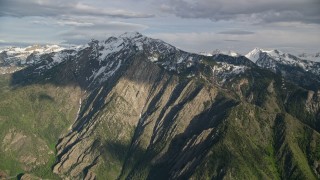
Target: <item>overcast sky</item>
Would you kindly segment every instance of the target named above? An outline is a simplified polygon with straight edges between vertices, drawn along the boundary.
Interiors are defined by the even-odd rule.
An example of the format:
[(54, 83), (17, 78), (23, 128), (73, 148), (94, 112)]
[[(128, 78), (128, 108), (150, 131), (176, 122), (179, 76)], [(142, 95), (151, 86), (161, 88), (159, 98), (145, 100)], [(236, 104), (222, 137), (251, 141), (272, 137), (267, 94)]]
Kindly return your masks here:
[(184, 50), (195, 52), (205, 51), (209, 52), (215, 49), (228, 50), (234, 50), (244, 54), (256, 47), (269, 49), (274, 48), (287, 52), (320, 52), (320, 0), (198, 0), (92, 0), (88, 1), (74, 0), (0, 0), (0, 45), (11, 45), (22, 46), (30, 44), (80, 44), (87, 43), (92, 38), (100, 40), (129, 31), (138, 31), (145, 35), (163, 40)]

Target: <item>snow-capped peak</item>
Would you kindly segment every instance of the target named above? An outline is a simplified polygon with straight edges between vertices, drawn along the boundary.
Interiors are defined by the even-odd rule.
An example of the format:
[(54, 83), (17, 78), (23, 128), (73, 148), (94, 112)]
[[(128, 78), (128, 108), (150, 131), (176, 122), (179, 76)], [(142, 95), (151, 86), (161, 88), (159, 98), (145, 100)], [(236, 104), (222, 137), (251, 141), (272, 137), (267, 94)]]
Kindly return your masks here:
[(127, 32), (117, 37), (109, 37), (107, 40), (98, 42), (98, 46), (100, 47), (99, 54), (100, 52), (101, 56), (99, 56), (99, 60), (102, 61), (108, 56), (121, 50), (126, 49), (133, 46), (134, 47), (139, 51), (143, 50), (144, 45), (149, 44), (147, 43), (151, 41), (151, 39), (144, 36), (138, 32)]
[(282, 53), (284, 52), (275, 49), (269, 50), (262, 49), (258, 48), (255, 48), (247, 54), (244, 56), (246, 57), (251, 60), (251, 61), (255, 63), (261, 58), (262, 54), (264, 54), (272, 58), (277, 61), (284, 61), (282, 60), (289, 61), (294, 61), (297, 59), (293, 57), (291, 57), (293, 56), (286, 53)]
[(249, 59), (253, 62), (256, 63), (257, 60), (259, 59), (261, 52), (265, 51), (259, 48), (255, 48), (247, 54), (244, 56)]
[(271, 50), (267, 50), (256, 48), (250, 52), (246, 55), (244, 56), (246, 57), (259, 66), (262, 67), (275, 71), (280, 68), (279, 65), (284, 66), (282, 65), (296, 67), (303, 69), (305, 71), (311, 72), (315, 74), (320, 74), (320, 72), (317, 68), (319, 65), (314, 62), (306, 60), (301, 59), (295, 56), (275, 49)]
[(143, 36), (141, 33), (137, 32), (127, 32), (119, 36), (121, 38), (126, 38), (131, 39), (138, 38)]
[(239, 57), (240, 55), (240, 54), (234, 51), (230, 50), (226, 51), (222, 51), (218, 49), (215, 49), (217, 50), (213, 50), (211, 53), (205, 52), (200, 52), (199, 54), (207, 56), (211, 56), (221, 54), (230, 56), (235, 57)]

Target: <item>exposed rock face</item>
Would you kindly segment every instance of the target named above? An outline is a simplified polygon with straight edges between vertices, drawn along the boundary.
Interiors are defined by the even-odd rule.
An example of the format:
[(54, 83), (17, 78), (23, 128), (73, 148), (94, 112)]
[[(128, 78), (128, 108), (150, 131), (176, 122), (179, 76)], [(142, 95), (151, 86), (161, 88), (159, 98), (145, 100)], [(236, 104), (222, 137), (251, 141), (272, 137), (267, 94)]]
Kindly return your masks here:
[[(142, 149), (144, 152), (148, 147), (152, 147), (161, 142), (170, 128), (171, 138), (175, 135), (184, 132), (191, 120), (209, 107), (205, 107), (205, 104), (213, 101), (217, 93), (213, 88), (206, 88), (202, 85), (198, 85), (192, 81), (180, 82), (177, 76), (168, 74), (161, 68), (145, 60), (137, 59), (130, 66), (121, 78), (117, 82), (109, 93), (102, 99), (95, 98), (92, 102), (87, 103), (95, 104), (95, 101), (102, 101), (103, 105), (99, 112), (95, 112), (90, 122), (84, 122), (81, 127), (74, 127), (73, 132), (66, 136), (62, 140), (58, 145), (58, 156), (61, 156), (61, 161), (55, 166), (54, 171), (63, 174), (71, 171), (70, 175), (78, 177), (85, 167), (89, 167), (99, 162), (101, 158), (105, 158), (107, 164), (108, 162), (108, 155), (110, 150), (98, 150), (108, 147), (123, 145), (135, 149)], [(215, 134), (216, 130), (210, 128), (204, 132), (188, 146), (193, 146), (199, 143), (205, 139), (210, 135)], [(99, 97), (104, 92), (106, 87), (102, 87), (96, 96)], [(93, 105), (90, 105), (89, 111), (94, 111)], [(133, 137), (135, 137), (133, 142), (131, 142)], [(83, 121), (80, 117), (79, 121)]]

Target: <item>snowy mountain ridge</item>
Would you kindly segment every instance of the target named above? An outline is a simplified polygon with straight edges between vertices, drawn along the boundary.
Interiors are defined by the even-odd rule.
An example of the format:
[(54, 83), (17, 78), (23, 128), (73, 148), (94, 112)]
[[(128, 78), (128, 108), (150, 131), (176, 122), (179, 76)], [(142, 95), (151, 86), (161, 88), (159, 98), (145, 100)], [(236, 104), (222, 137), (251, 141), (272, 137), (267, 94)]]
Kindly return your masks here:
[(312, 61), (319, 62), (320, 62), (320, 52), (312, 54), (310, 53), (302, 53), (298, 55), (299, 58)]
[(247, 54), (244, 56), (246, 57), (252, 61), (256, 63), (259, 59), (262, 54), (266, 54), (271, 57), (275, 60), (280, 62), (289, 63), (294, 63), (299, 60), (298, 58), (290, 54), (286, 53), (283, 52), (275, 49), (271, 50), (266, 50), (258, 48), (255, 48), (255, 49), (251, 51)]
[[(165, 69), (179, 74), (187, 72), (187, 77), (193, 77), (197, 70), (199, 64), (202, 64), (205, 56), (186, 52), (160, 40), (147, 37), (137, 32), (127, 33), (123, 34), (118, 37), (111, 37), (104, 41), (93, 41), (88, 45), (94, 49), (91, 53), (92, 60), (98, 59), (99, 63), (98, 68), (94, 68), (91, 76), (87, 79), (100, 82), (101, 83), (105, 81), (115, 74), (121, 67), (121, 65), (127, 63), (127, 58), (137, 53), (142, 53), (145, 58), (151, 62), (156, 64)], [(232, 64), (239, 57), (238, 54), (231, 56), (225, 55), (221, 53), (215, 53), (213, 58), (217, 58), (217, 67), (211, 70), (216, 80), (222, 82), (243, 72), (249, 68), (241, 64)]]
[(301, 68), (306, 71), (308, 71), (318, 75), (320, 75), (320, 70), (318, 69), (319, 65), (319, 63), (317, 62), (301, 59), (300, 58), (288, 53), (284, 53), (278, 50), (267, 50), (256, 48), (244, 56), (246, 57), (259, 66), (262, 67), (275, 71), (278, 69), (278, 65), (284, 65)]
[(4, 66), (21, 65), (31, 64), (35, 62), (33, 61), (27, 61), (28, 57), (32, 55), (33, 56), (32, 60), (38, 60), (40, 55), (57, 52), (64, 50), (65, 48), (58, 45), (43, 45), (45, 46), (37, 45), (32, 45), (34, 46), (29, 46), (24, 48), (18, 47), (8, 47), (0, 50), (0, 63), (3, 63)]
[(257, 65), (263, 68), (271, 70), (275, 72), (284, 72), (283, 67), (290, 68), (298, 68), (300, 73), (308, 72), (320, 76), (320, 67), (319, 63), (303, 60), (293, 55), (276, 50), (267, 50), (256, 48), (244, 56), (232, 51), (224, 52), (226, 51), (216, 50), (211, 53), (188, 53), (160, 40), (147, 37), (137, 32), (125, 33), (116, 37), (112, 36), (104, 40), (93, 40), (85, 45), (68, 48), (61, 47), (57, 45), (37, 46), (31, 46), (24, 48), (8, 48), (0, 52), (0, 74), (12, 73), (25, 67), (30, 66), (35, 67), (28, 73), (37, 74), (41, 74), (59, 65), (69, 63), (74, 68), (72, 73), (76, 76), (81, 75), (84, 81), (93, 87), (106, 81), (117, 74), (120, 69), (130, 63), (133, 57), (138, 55), (151, 62), (158, 65), (168, 71), (174, 72), (178, 74), (183, 74), (189, 78), (194, 76), (205, 66), (209, 65), (212, 77), (220, 84), (232, 78), (244, 73), (251, 68), (253, 68)]
[(30, 74), (34, 74), (35, 77), (59, 70), (61, 66), (67, 67), (69, 73), (84, 84), (85, 87), (93, 88), (98, 86), (103, 83), (113, 79), (120, 74), (136, 58), (140, 58), (155, 64), (167, 71), (177, 74), (181, 74), (187, 78), (191, 78), (197, 75), (207, 67), (206, 74), (212, 77), (216, 83), (221, 84), (230, 79), (235, 77), (240, 74), (244, 73), (254, 65), (251, 61), (242, 56), (230, 56), (218, 53), (210, 57), (192, 53), (188, 53), (160, 40), (147, 37), (137, 32), (132, 33), (125, 33), (116, 37), (110, 37), (105, 40), (93, 40), (86, 45), (77, 47), (60, 49), (56, 51), (47, 53), (39, 53), (35, 56), (33, 52), (24, 60), (29, 68), (23, 73)]

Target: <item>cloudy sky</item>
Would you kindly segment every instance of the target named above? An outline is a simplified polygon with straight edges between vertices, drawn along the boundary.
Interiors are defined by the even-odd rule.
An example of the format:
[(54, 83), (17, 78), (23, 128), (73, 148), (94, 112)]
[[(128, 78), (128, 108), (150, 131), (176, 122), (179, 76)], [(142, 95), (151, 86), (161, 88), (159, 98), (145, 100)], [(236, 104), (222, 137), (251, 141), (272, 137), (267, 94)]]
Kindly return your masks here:
[(185, 50), (195, 52), (205, 51), (209, 52), (215, 49), (230, 50), (235, 50), (241, 53), (245, 53), (256, 47), (269, 49), (275, 48), (288, 52), (320, 52), (320, 0), (198, 0), (89, 0), (0, 0), (0, 46), (12, 45), (21, 46), (31, 44), (80, 44), (88, 42), (92, 38), (100, 40), (129, 31), (138, 31), (145, 35), (163, 40)]

